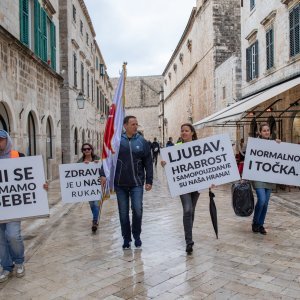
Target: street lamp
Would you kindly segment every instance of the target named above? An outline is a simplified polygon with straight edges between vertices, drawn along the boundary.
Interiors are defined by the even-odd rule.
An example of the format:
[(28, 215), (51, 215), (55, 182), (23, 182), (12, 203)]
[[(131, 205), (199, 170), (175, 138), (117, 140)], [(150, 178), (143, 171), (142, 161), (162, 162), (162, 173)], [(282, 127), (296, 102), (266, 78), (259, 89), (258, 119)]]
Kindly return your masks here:
[(78, 109), (84, 109), (85, 99), (83, 93), (80, 91), (76, 99), (77, 103), (77, 105)]

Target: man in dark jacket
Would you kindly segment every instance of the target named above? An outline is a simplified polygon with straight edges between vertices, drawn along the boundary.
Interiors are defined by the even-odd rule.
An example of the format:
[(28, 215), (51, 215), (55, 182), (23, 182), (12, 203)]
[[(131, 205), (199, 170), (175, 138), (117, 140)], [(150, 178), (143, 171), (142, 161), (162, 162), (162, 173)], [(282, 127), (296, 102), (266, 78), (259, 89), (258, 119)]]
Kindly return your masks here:
[(156, 167), (157, 165), (157, 161), (158, 155), (160, 152), (160, 147), (158, 141), (157, 143), (157, 139), (155, 136), (153, 143), (152, 141), (151, 148), (152, 152), (153, 162), (155, 165)]
[[(124, 240), (123, 249), (129, 249), (132, 240), (131, 235), (131, 225), (129, 215), (129, 198), (131, 199), (132, 215), (132, 234), (135, 241), (135, 247), (140, 248), (142, 244), (140, 237), (141, 231), (143, 207), (143, 187), (145, 183), (145, 190), (150, 191), (152, 187), (153, 175), (153, 170), (151, 152), (148, 142), (137, 132), (138, 124), (136, 117), (132, 116), (125, 116), (123, 124), (125, 131), (121, 137), (120, 147), (114, 180), (114, 184), (118, 202), (119, 213), (122, 235)], [(104, 172), (101, 173), (101, 184), (105, 186), (106, 180)]]

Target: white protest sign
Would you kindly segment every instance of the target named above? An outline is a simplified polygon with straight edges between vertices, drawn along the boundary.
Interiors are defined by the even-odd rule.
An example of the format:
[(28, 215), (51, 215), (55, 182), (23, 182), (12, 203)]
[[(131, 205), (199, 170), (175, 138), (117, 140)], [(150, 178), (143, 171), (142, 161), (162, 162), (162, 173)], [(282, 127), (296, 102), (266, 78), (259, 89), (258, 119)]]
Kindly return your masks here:
[(93, 201), (100, 200), (102, 195), (101, 186), (98, 180), (100, 173), (101, 167), (101, 163), (92, 162), (87, 164), (86, 163), (82, 163), (64, 164), (59, 166), (60, 181), (62, 201), (65, 203), (83, 202), (88, 201)]
[(44, 170), (42, 156), (30, 156), (32, 157), (27, 157), (8, 159), (1, 159), (0, 170), (0, 222), (23, 219), (30, 217), (40, 217), (49, 215), (49, 210), (47, 194), (43, 187), (45, 180)]
[(240, 178), (229, 135), (225, 134), (221, 135), (217, 135), (206, 138), (161, 149), (162, 160), (166, 161), (165, 169), (170, 192), (172, 197), (207, 188), (213, 184), (215, 185), (219, 185), (241, 179)]
[(296, 144), (286, 143), (283, 142), (279, 143), (273, 140), (269, 140), (254, 138), (249, 138), (247, 144), (246, 152), (243, 171), (243, 179), (255, 180), (264, 182), (284, 184), (289, 185), (300, 186), (299, 173), (300, 175), (300, 145)]

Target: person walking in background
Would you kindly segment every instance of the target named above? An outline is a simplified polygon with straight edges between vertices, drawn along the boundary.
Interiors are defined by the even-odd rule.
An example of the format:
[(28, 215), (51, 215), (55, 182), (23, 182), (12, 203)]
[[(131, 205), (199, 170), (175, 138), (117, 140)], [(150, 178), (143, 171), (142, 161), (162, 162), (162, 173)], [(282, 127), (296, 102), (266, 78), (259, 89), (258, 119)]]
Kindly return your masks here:
[(152, 155), (153, 159), (153, 163), (154, 163), (156, 167), (157, 165), (158, 154), (160, 153), (160, 146), (158, 142), (157, 143), (157, 139), (155, 136), (154, 140), (151, 145)]
[(169, 137), (167, 144), (166, 142), (166, 147), (174, 146), (174, 145), (172, 137)]
[(183, 142), (183, 141), (181, 137), (180, 136), (177, 140), (176, 144), (184, 143)]
[[(259, 181), (253, 181), (252, 183), (257, 195), (257, 200), (254, 211), (254, 215), (252, 223), (252, 231), (255, 233), (260, 233), (266, 236), (267, 232), (264, 227), (265, 218), (267, 213), (268, 205), (270, 197), (272, 191), (276, 186), (272, 183), (267, 183)], [(268, 123), (262, 122), (259, 127), (259, 138), (269, 140), (271, 135), (270, 132), (270, 128)], [(277, 144), (281, 142), (280, 140), (276, 140)]]
[[(200, 193), (197, 191), (185, 194), (179, 196), (181, 200), (183, 209), (183, 223), (185, 236), (186, 246), (186, 252), (190, 255), (193, 251), (193, 247), (194, 243), (192, 233), (193, 226), (196, 206)], [(181, 125), (181, 136), (182, 142), (179, 143), (185, 143), (190, 142), (197, 139), (197, 135), (194, 127), (190, 123), (186, 123)], [(165, 161), (161, 161), (161, 165), (164, 167), (167, 163)]]
[(244, 140), (242, 137), (239, 144), (238, 143), (238, 147), (239, 161), (242, 162), (243, 162), (245, 157), (246, 147), (246, 143), (245, 145)]
[[(153, 175), (153, 169), (151, 151), (148, 142), (137, 132), (138, 124), (137, 120), (135, 116), (125, 116), (123, 123), (125, 130), (121, 137), (120, 146), (117, 163), (114, 181), (114, 185), (118, 203), (119, 215), (123, 240), (123, 250), (131, 248), (132, 235), (135, 241), (135, 247), (139, 248), (143, 245), (140, 237), (142, 229), (143, 201), (143, 188), (145, 183), (145, 190), (150, 191), (152, 187)], [(106, 176), (102, 167), (100, 179), (102, 186), (106, 186)], [(129, 214), (130, 201), (131, 199), (132, 217), (132, 225), (130, 221)]]
[[(2, 270), (0, 273), (0, 283), (7, 281), (13, 274), (14, 270), (16, 277), (22, 277), (25, 275), (24, 256), (24, 246), (23, 239), (21, 233), (21, 221), (11, 221), (13, 222), (0, 223), (0, 263)], [(6, 159), (13, 158), (24, 157), (25, 155), (17, 151), (12, 149), (12, 141), (8, 133), (4, 130), (0, 130), (0, 159)], [(44, 189), (48, 190), (48, 184), (46, 183), (43, 185)]]
[[(76, 163), (80, 163), (99, 162), (100, 158), (100, 157), (94, 154), (94, 149), (92, 145), (88, 143), (84, 143), (81, 148), (82, 156)], [(91, 229), (93, 233), (97, 232), (99, 220), (99, 211), (100, 209), (98, 200), (95, 201), (89, 201), (90, 208), (92, 213), (92, 225)]]

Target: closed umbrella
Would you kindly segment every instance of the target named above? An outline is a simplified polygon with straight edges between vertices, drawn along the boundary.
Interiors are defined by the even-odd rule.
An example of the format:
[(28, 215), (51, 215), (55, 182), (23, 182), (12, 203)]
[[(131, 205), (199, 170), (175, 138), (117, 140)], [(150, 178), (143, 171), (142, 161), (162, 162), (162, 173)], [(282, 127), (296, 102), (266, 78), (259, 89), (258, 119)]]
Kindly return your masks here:
[(217, 215), (217, 211), (214, 199), (215, 195), (211, 190), (210, 188), (209, 191), (209, 195), (210, 201), (209, 206), (210, 214), (211, 218), (215, 233), (216, 233), (216, 237), (218, 240), (218, 228)]

